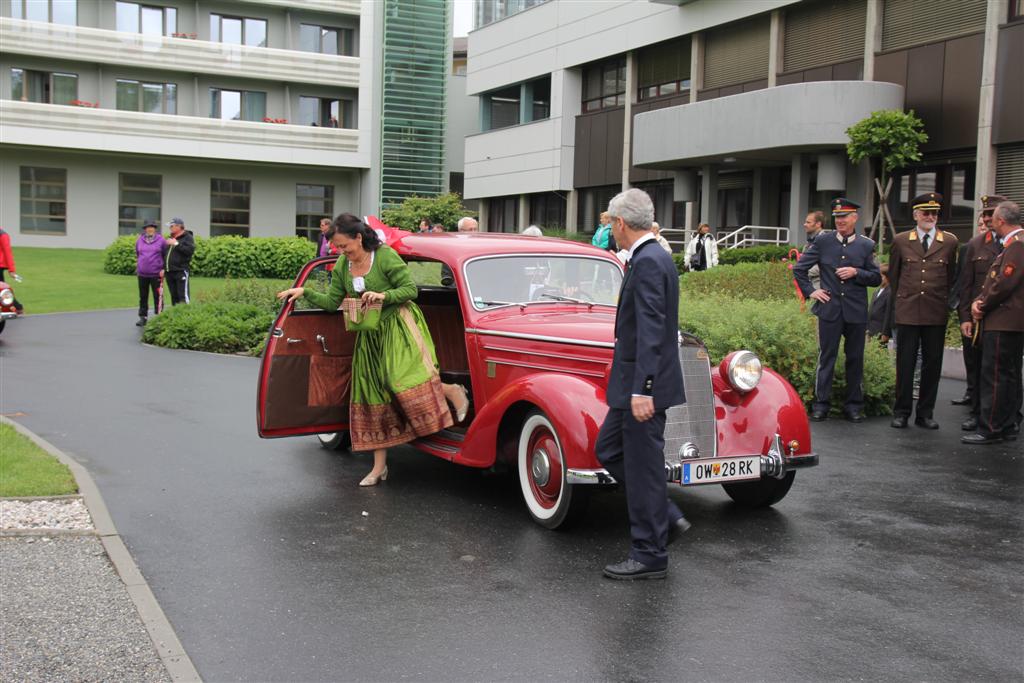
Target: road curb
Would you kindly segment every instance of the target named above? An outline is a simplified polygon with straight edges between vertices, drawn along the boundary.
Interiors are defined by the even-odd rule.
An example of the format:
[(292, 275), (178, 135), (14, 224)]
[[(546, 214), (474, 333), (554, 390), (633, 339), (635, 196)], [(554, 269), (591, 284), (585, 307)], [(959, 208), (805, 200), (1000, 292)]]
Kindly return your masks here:
[(61, 462), (68, 466), (77, 481), (80, 493), (92, 518), (96, 534), (99, 538), (133, 602), (159, 656), (173, 681), (198, 681), (202, 680), (179, 640), (173, 628), (119, 535), (99, 490), (88, 471), (78, 462), (22, 425), (4, 416), (0, 416), (0, 421), (11, 426)]

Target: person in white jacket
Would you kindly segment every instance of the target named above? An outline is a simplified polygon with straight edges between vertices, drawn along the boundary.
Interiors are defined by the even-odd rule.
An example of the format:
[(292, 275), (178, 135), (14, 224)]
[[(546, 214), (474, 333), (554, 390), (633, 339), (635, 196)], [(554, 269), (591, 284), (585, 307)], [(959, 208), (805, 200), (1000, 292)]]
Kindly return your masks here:
[(710, 226), (703, 222), (698, 229), (698, 234), (691, 240), (687, 246), (685, 254), (688, 269), (692, 271), (703, 271), (718, 265), (719, 260), (717, 244), (710, 232)]

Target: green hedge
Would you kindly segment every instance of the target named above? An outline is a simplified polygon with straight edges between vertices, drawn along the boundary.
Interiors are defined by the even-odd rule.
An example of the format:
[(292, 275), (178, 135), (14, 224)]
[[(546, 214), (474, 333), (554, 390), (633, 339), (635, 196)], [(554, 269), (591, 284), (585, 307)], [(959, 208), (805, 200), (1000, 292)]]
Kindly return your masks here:
[[(812, 401), (818, 352), (816, 317), (800, 311), (796, 301), (770, 301), (712, 296), (700, 297), (683, 297), (680, 306), (680, 324), (683, 329), (703, 339), (716, 363), (731, 351), (743, 348), (756, 352), (764, 364), (784, 377), (792, 384), (808, 407)], [(895, 381), (893, 363), (888, 352), (876, 344), (868, 343), (865, 354), (864, 380), (865, 412), (869, 415), (885, 415), (890, 413)], [(841, 347), (833, 387), (833, 412), (838, 413), (846, 390), (843, 352)]]
[(171, 307), (155, 317), (150, 319), (143, 332), (142, 341), (169, 348), (198, 350), (220, 353), (240, 353), (258, 355), (261, 351), (274, 316), (273, 312), (260, 305), (222, 301), (210, 303), (195, 303)]
[(745, 247), (733, 249), (719, 249), (719, 265), (729, 265), (741, 263), (753, 263), (779, 261), (787, 257), (791, 249), (796, 248), (795, 245), (766, 245), (754, 247)]
[(704, 271), (686, 272), (681, 277), (681, 299), (685, 301), (709, 296), (739, 298), (755, 300), (788, 300), (796, 303), (796, 290), (787, 263), (773, 262), (769, 263), (746, 263), (729, 266), (720, 266)]
[[(280, 237), (246, 238), (235, 236), (226, 236), (207, 239), (196, 237), (196, 249), (192, 259), (191, 272), (193, 276), (292, 279), (300, 268), (316, 255), (316, 245), (307, 239), (299, 237)], [(136, 261), (134, 246), (137, 238), (133, 236), (122, 236), (106, 247), (104, 259), (104, 271), (111, 274), (130, 275), (135, 273)]]

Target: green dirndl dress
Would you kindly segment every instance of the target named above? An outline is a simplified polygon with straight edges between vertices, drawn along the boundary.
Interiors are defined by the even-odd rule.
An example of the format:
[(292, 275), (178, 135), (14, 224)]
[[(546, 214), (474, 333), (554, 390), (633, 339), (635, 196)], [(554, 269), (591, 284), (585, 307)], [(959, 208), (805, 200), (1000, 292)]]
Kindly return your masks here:
[[(352, 381), (350, 391), (350, 433), (353, 451), (366, 451), (396, 446), (439, 431), (454, 424), (443, 392), (434, 345), (422, 312), (414, 302), (417, 292), (408, 267), (393, 249), (383, 244), (373, 255), (370, 270), (363, 278), (364, 290), (385, 294), (379, 324), (376, 329), (356, 332), (352, 363)], [(304, 296), (313, 304), (326, 310), (336, 310), (344, 297), (358, 297), (346, 257), (341, 256), (336, 263), (330, 289), (325, 293), (307, 292)]]

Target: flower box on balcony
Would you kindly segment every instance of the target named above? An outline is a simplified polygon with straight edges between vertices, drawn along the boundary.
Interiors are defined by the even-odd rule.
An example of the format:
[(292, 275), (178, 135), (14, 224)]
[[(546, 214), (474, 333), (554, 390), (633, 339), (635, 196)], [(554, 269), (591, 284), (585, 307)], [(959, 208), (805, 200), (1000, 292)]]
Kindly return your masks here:
[(90, 108), (99, 108), (99, 102), (92, 102), (80, 100), (75, 100), (70, 101), (69, 105)]
[(171, 33), (171, 37), (177, 38), (188, 39), (194, 40), (198, 38), (196, 33)]
[(287, 124), (288, 120), (284, 118), (278, 118), (264, 117), (262, 121), (268, 123), (283, 124)]

